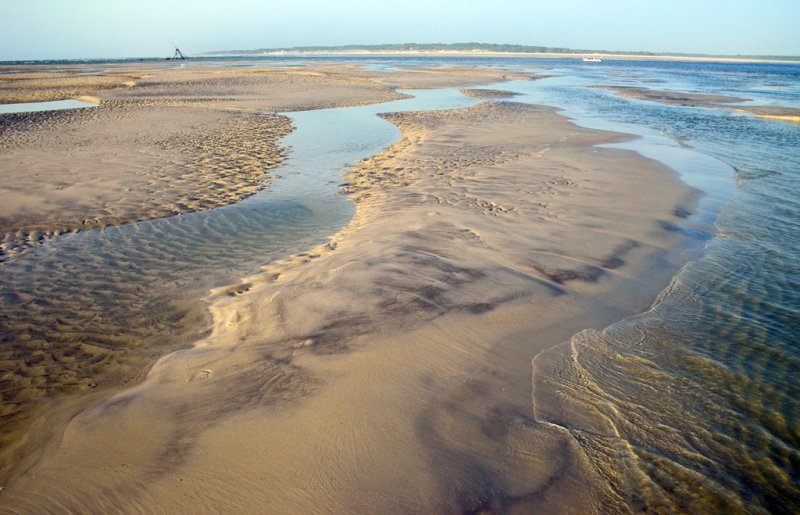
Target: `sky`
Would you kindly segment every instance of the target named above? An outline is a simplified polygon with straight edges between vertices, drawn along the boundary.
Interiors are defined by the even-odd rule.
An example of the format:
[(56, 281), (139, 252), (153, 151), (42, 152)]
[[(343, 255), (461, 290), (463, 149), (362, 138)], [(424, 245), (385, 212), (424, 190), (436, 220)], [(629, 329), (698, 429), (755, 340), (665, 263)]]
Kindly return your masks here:
[(517, 44), (585, 49), (721, 54), (726, 55), (800, 55), (800, 0), (336, 0), (0, 0), (0, 61), (13, 60), (148, 57), (172, 56), (173, 42), (187, 54), (215, 51), (321, 45), (472, 42)]

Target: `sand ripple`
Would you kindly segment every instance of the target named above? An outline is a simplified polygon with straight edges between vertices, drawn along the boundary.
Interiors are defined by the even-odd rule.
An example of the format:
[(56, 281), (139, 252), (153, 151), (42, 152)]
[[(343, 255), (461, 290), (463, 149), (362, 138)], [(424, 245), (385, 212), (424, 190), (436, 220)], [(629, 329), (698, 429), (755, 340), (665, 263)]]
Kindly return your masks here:
[[(190, 102), (170, 101), (111, 100), (97, 108), (0, 116), (0, 145), (8, 159), (5, 173), (6, 181), (0, 195), (5, 201), (0, 212), (0, 259), (60, 234), (209, 209), (234, 202), (251, 195), (268, 185), (268, 171), (282, 161), (283, 151), (276, 142), (292, 129), (288, 118), (271, 114), (229, 111), (212, 112), (197, 108), (201, 99)], [(108, 134), (101, 145), (96, 144), (98, 133)], [(164, 124), (163, 130), (151, 130), (149, 124)]]

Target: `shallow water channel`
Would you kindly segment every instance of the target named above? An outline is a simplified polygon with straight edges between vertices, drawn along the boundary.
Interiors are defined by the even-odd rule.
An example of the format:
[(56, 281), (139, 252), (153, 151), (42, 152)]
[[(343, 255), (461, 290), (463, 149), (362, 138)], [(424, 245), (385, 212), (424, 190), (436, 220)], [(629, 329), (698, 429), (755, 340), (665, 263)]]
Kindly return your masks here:
[(63, 100), (40, 102), (21, 103), (11, 104), (0, 104), (0, 114), (22, 113), (46, 111), (96, 107), (99, 104), (83, 101), (70, 99), (68, 100)]
[(377, 105), (288, 113), (296, 129), (280, 143), (290, 151), (269, 189), (238, 203), (208, 211), (60, 236), (0, 263), (0, 366), (6, 378), (2, 384), (2, 415), (12, 419), (34, 399), (94, 387), (100, 382), (112, 384), (138, 377), (153, 359), (200, 337), (209, 324), (203, 299), (211, 288), (232, 284), (272, 261), (313, 248), (349, 222), (356, 207), (338, 191), (345, 170), (396, 141), (401, 136), (396, 127), (375, 115), (382, 112), (463, 107), (477, 102), (453, 90), (408, 91), (412, 98)]

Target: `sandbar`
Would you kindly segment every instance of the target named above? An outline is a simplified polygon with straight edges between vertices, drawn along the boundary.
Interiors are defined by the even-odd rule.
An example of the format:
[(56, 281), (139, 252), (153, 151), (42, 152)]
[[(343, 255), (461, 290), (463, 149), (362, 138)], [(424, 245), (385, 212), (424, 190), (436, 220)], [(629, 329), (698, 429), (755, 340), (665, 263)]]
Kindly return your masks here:
[(713, 95), (690, 92), (669, 91), (635, 87), (627, 86), (597, 86), (596, 89), (605, 89), (626, 97), (663, 103), (677, 106), (696, 107), (718, 107), (723, 104), (740, 103), (750, 99), (732, 96), (722, 95)]
[(274, 513), (339, 512), (619, 511), (626, 507), (568, 433), (536, 419), (531, 396), (532, 359), (586, 327), (598, 328), (646, 308), (682, 264), (680, 225), (694, 207), (699, 193), (682, 184), (674, 172), (633, 152), (595, 146), (625, 139), (626, 135), (581, 129), (547, 107), (486, 101), (469, 109), (385, 115), (402, 130), (402, 139), (378, 155), (360, 163), (346, 175), (343, 189), (358, 206), (354, 220), (324, 245), (273, 264), (259, 274), (216, 292), (210, 308), (214, 321), (210, 336), (158, 361), (141, 384), (92, 405), (71, 419), (61, 435), (26, 473), (18, 475), (3, 494), (3, 504), (13, 510), (122, 511), (266, 511)]
[[(96, 72), (136, 81), (104, 89), (105, 82), (84, 82), (85, 66), (65, 66), (55, 84), (37, 67), (14, 68), (0, 87), (25, 95), (17, 100), (65, 99), (72, 96), (97, 98), (100, 106), (77, 110), (0, 115), (3, 184), (0, 188), (0, 260), (12, 260), (68, 233), (205, 210), (228, 204), (269, 187), (273, 169), (286, 155), (278, 140), (293, 127), (280, 112), (370, 104), (404, 97), (389, 82), (401, 80), (405, 86), (425, 88), (447, 83), (477, 85), (501, 81), (505, 72), (443, 69), (395, 75), (365, 72), (359, 67), (334, 66), (263, 68), (222, 67), (192, 62), (178, 69), (152, 64), (110, 65)], [(3, 426), (0, 430), (0, 482), (25, 471), (61, 433), (66, 423), (83, 408), (141, 380), (158, 357), (187, 345), (206, 331), (205, 307), (199, 296), (191, 306), (181, 297), (158, 312), (158, 301), (148, 308), (158, 316), (154, 319), (135, 310), (149, 299), (172, 298), (171, 290), (185, 288), (178, 284), (164, 284), (153, 271), (146, 283), (156, 290), (143, 295), (121, 277), (85, 283), (83, 292), (77, 279), (68, 286), (49, 281), (46, 269), (29, 270), (41, 298), (31, 295), (27, 289), (9, 285), (6, 302), (14, 306), (0, 317), (4, 347), (0, 360)], [(123, 311), (109, 309), (98, 298), (109, 295), (131, 308)], [(14, 320), (11, 314), (25, 309), (25, 320)], [(136, 254), (148, 254), (150, 248), (135, 248)], [(86, 293), (102, 289), (97, 300)], [(165, 234), (166, 241), (176, 245), (182, 244)], [(165, 321), (170, 330), (159, 335)], [(108, 319), (124, 316), (118, 323)], [(27, 277), (14, 277), (25, 284)]]
[(503, 90), (491, 89), (462, 89), (460, 93), (470, 97), (482, 99), (508, 99), (520, 95), (517, 93)]
[(800, 123), (800, 108), (795, 108), (776, 106), (742, 106), (737, 109), (748, 112), (760, 118), (796, 123)]
[(626, 97), (662, 103), (670, 105), (689, 107), (718, 108), (726, 108), (749, 113), (761, 118), (789, 122), (800, 123), (800, 108), (796, 108), (780, 106), (736, 105), (745, 102), (751, 99), (724, 95), (713, 95), (690, 92), (667, 91), (625, 86), (597, 86), (598, 89), (605, 89)]

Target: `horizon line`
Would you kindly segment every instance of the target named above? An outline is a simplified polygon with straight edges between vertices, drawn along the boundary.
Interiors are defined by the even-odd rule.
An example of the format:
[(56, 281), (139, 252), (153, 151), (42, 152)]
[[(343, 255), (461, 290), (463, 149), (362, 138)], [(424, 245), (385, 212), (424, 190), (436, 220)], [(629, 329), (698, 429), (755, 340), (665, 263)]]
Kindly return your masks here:
[[(363, 50), (402, 50), (409, 51), (420, 50), (453, 49), (458, 46), (458, 51), (487, 50), (499, 53), (528, 53), (573, 54), (598, 53), (612, 55), (632, 55), (660, 57), (695, 57), (800, 59), (800, 54), (755, 54), (749, 53), (721, 54), (697, 52), (681, 52), (641, 50), (620, 50), (586, 49), (538, 45), (528, 45), (505, 43), (483, 43), (475, 42), (453, 43), (423, 43), (410, 42), (404, 43), (369, 44), (323, 45), (302, 45), (287, 47), (204, 51), (195, 55), (201, 55), (233, 53), (275, 52), (299, 52)], [(410, 47), (420, 47), (415, 49)]]
[[(288, 53), (301, 54), (319, 54), (326, 53), (346, 55), (350, 52), (356, 52), (360, 55), (371, 53), (375, 54), (419, 52), (417, 53), (451, 52), (457, 54), (464, 54), (482, 52), (486, 54), (521, 55), (560, 55), (569, 56), (587, 54), (600, 54), (610, 56), (648, 58), (684, 58), (775, 61), (800, 61), (800, 55), (784, 54), (722, 54), (683, 52), (662, 52), (643, 50), (636, 51), (630, 50), (579, 49), (564, 47), (551, 47), (536, 45), (467, 42), (465, 43), (403, 43), (328, 45), (306, 45), (287, 47), (204, 51), (187, 54), (192, 58), (258, 55)], [(75, 61), (158, 60), (170, 59), (166, 52), (164, 56), (84, 57), (60, 58), (27, 58), (0, 60), (0, 64), (8, 64)]]

